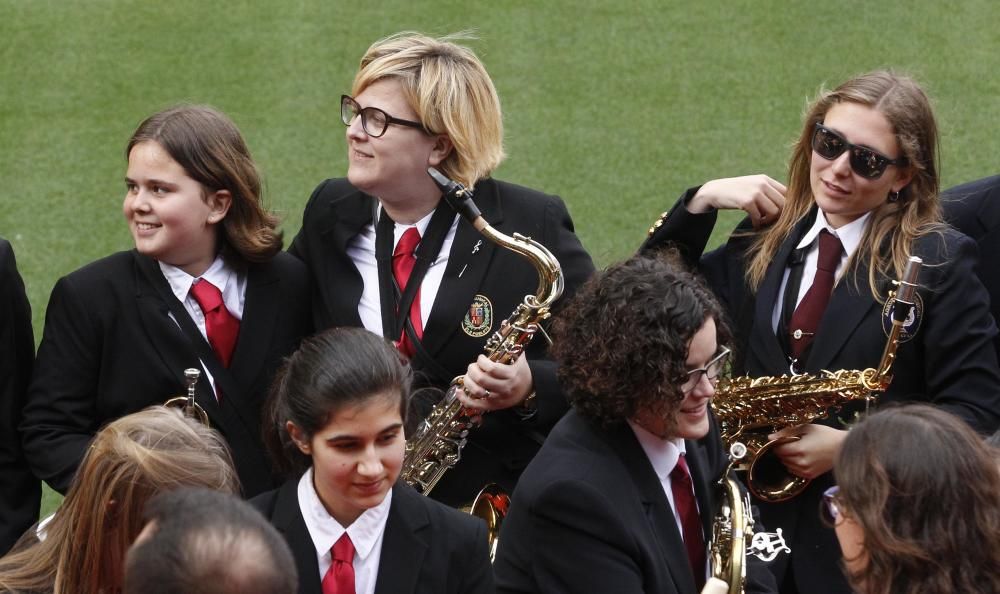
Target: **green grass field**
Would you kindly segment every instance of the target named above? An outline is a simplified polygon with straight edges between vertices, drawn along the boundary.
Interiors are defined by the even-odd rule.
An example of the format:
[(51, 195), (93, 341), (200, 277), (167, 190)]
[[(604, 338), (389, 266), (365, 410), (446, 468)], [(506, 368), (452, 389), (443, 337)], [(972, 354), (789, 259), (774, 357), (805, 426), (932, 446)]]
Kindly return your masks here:
[[(345, 174), (344, 129), (338, 118), (337, 97), (348, 89), (359, 58), (373, 40), (404, 29), (437, 34), (475, 30), (473, 45), (493, 75), (505, 109), (507, 159), (496, 176), (565, 197), (583, 241), (601, 266), (627, 255), (638, 245), (651, 221), (685, 188), (715, 177), (764, 172), (784, 181), (789, 142), (798, 134), (802, 110), (821, 85), (833, 86), (854, 73), (888, 66), (917, 75), (935, 101), (942, 137), (942, 173), (945, 186), (996, 173), (1000, 142), (1000, 38), (993, 1), (878, 3), (849, 0), (824, 3), (769, 0), (625, 2), (582, 0), (462, 2), (448, 0), (351, 3), (323, 0), (235, 2), (112, 0), (0, 0), (0, 234), (13, 242), (33, 307), (36, 336), (40, 337), (48, 295), (57, 278), (86, 263), (131, 245), (120, 211), (123, 194), (123, 145), (139, 120), (159, 109), (180, 101), (207, 102), (228, 112), (242, 129), (266, 177), (270, 204), (284, 215), (287, 241), (297, 232), (305, 199), (321, 179)], [(48, 493), (45, 505), (50, 510), (57, 499)]]

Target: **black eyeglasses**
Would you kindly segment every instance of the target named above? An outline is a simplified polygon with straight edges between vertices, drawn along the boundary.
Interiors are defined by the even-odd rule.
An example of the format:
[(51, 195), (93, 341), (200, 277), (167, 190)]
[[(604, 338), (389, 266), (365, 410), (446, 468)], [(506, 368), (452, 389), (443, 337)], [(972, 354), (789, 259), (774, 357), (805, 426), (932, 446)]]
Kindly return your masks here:
[(822, 157), (828, 160), (834, 160), (846, 151), (850, 150), (849, 160), (852, 170), (860, 176), (869, 179), (876, 179), (880, 177), (889, 165), (903, 166), (906, 162), (905, 157), (891, 159), (872, 149), (849, 143), (844, 136), (832, 130), (817, 122), (811, 144), (813, 150)]
[(373, 107), (362, 108), (353, 98), (347, 95), (341, 95), (341, 114), (343, 123), (348, 126), (360, 115), (362, 127), (367, 135), (374, 137), (381, 137), (386, 131), (390, 124), (404, 125), (426, 131), (422, 123), (391, 116), (381, 109)]
[(685, 376), (685, 380), (681, 387), (682, 393), (687, 393), (694, 389), (700, 381), (703, 374), (711, 381), (715, 381), (721, 374), (725, 368), (726, 363), (731, 352), (729, 348), (723, 347), (722, 351), (711, 360), (704, 367), (688, 371)]
[(843, 516), (840, 505), (837, 500), (837, 496), (839, 492), (839, 487), (835, 485), (827, 489), (822, 495), (820, 510), (821, 518), (831, 526), (838, 524)]

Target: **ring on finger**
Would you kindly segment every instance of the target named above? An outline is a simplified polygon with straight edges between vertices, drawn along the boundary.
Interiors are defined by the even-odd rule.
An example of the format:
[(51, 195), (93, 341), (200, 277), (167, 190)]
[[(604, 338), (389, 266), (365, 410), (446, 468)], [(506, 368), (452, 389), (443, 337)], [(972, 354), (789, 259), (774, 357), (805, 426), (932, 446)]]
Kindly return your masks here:
[(491, 391), (487, 389), (484, 394), (483, 397), (483, 399), (489, 399), (491, 396)]

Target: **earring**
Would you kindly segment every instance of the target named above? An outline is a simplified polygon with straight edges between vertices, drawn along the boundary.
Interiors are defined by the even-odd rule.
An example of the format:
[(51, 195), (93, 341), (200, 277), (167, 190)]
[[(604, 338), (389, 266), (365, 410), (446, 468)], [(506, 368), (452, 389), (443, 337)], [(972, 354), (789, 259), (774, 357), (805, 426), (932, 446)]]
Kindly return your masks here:
[(892, 203), (898, 202), (900, 195), (899, 191), (894, 191), (889, 193), (888, 197), (888, 201)]

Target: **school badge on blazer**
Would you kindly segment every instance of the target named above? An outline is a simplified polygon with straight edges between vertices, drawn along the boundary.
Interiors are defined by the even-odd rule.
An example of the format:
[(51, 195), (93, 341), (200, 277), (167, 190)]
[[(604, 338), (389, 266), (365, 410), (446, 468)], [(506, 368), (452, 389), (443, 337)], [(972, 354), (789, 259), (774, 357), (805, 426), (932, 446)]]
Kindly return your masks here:
[(468, 335), (477, 338), (487, 335), (491, 330), (493, 319), (493, 309), (492, 304), (488, 298), (481, 294), (477, 294), (470, 305), (462, 323), (462, 329)]
[[(923, 319), (924, 305), (921, 297), (919, 293), (914, 293), (914, 306), (910, 311), (904, 323), (899, 336), (899, 343), (903, 343), (909, 341), (917, 334)], [(892, 328), (892, 306), (895, 301), (889, 298), (884, 306), (882, 312), (882, 325), (886, 336), (888, 337)]]

